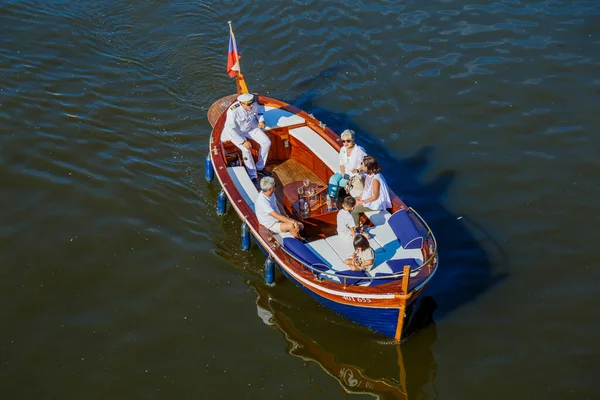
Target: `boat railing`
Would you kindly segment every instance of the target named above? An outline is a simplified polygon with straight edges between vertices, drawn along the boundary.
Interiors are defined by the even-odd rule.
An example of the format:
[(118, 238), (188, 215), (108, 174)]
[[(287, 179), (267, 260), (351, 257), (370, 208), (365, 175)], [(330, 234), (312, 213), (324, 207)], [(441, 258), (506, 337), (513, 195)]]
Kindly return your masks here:
[[(279, 247), (287, 256), (295, 261), (303, 267), (315, 274), (316, 278), (320, 280), (327, 276), (343, 279), (344, 286), (349, 278), (354, 282), (369, 281), (375, 281), (385, 279), (399, 279), (405, 276), (404, 272), (386, 275), (376, 276), (361, 276), (347, 275), (342, 272), (329, 269), (324, 271), (314, 267), (318, 265), (327, 267), (325, 263), (319, 264), (309, 264), (300, 259), (294, 254), (287, 250), (283, 245)], [(429, 246), (429, 258), (416, 268), (410, 270), (410, 275), (420, 271), (424, 266), (430, 266), (430, 274), (437, 262), (437, 242), (430, 228), (421, 216), (413, 209), (409, 207), (408, 211), (412, 212), (419, 220), (423, 225), (427, 231), (425, 239)]]
[[(425, 239), (429, 246), (429, 255), (428, 259), (424, 262), (417, 268), (414, 270), (419, 270), (425, 266), (430, 266), (433, 268), (434, 264), (437, 264), (437, 250), (438, 248), (437, 241), (431, 230), (429, 226), (423, 218), (411, 207), (407, 209), (414, 214), (424, 226), (427, 232)], [(431, 239), (431, 242), (428, 240)]]

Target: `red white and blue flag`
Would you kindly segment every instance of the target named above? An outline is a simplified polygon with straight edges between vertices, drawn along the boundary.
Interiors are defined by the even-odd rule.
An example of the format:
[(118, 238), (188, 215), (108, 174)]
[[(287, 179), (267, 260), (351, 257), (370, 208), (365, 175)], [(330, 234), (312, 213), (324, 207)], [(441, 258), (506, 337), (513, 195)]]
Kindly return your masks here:
[(227, 68), (227, 72), (231, 78), (235, 77), (240, 70), (239, 58), (240, 60), (241, 56), (238, 50), (234, 35), (232, 30), (230, 30), (230, 35), (228, 55)]

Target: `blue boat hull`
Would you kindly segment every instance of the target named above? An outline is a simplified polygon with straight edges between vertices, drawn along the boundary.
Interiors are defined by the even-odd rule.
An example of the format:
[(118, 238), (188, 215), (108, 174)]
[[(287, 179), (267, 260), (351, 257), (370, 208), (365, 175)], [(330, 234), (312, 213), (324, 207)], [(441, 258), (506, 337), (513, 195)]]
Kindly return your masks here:
[[(278, 264), (276, 264), (279, 270), (292, 282), (322, 305), (340, 315), (358, 324), (389, 337), (394, 338), (398, 321), (399, 309), (395, 308), (386, 308), (368, 307), (357, 305), (353, 305), (341, 304), (323, 297), (307, 288), (299, 282), (283, 268)], [(260, 245), (258, 241), (254, 241), (267, 257), (269, 253)], [(410, 316), (412, 308), (410, 305), (405, 311), (407, 318)]]
[(301, 289), (307, 293), (317, 301), (324, 306), (346, 318), (356, 323), (364, 326), (372, 330), (392, 338), (395, 336), (399, 313), (399, 309), (366, 307), (342, 304), (333, 301), (329, 299), (325, 298), (310, 290), (296, 280), (282, 268), (278, 268), (283, 272), (285, 276), (293, 282)]

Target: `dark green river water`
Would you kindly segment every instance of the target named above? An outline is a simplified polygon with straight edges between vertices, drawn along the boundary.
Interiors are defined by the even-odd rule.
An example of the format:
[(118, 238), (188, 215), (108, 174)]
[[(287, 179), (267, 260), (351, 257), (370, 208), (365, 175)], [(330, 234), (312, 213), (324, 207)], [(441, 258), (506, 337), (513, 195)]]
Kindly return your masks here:
[[(600, 204), (600, 1), (353, 1), (234, 1), (2, 1), (0, 10), (0, 399), (341, 399), (345, 398), (474, 399), (600, 399), (599, 247), (595, 242)], [(249, 89), (299, 106), (337, 130), (355, 129), (359, 143), (380, 160), (389, 185), (428, 221), (440, 245), (440, 270), (424, 294), (437, 306), (431, 322), (399, 346), (322, 308), (278, 273), (274, 289), (263, 284), (264, 255), (255, 245), (248, 253), (240, 250), (240, 221), (234, 213), (216, 216), (218, 182), (206, 183), (203, 166), (211, 130), (205, 113), (214, 101), (235, 91), (235, 83), (225, 74), (229, 19), (233, 22)]]

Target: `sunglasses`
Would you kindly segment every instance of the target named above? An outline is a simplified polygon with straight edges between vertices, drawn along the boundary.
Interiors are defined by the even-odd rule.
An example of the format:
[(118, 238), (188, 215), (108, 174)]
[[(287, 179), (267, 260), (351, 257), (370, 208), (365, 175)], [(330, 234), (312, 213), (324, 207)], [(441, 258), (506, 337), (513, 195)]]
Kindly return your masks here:
[(243, 102), (241, 103), (247, 106), (250, 106), (255, 102), (253, 101), (249, 102)]
[(354, 141), (352, 140), (346, 140), (342, 139), (341, 141), (344, 143), (351, 143)]

